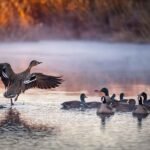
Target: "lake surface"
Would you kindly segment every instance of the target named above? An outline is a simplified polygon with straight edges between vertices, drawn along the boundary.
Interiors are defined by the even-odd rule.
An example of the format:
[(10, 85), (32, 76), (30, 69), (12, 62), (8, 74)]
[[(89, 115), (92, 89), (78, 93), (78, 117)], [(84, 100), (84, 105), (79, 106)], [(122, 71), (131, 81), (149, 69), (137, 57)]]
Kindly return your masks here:
[[(150, 45), (118, 44), (91, 42), (86, 42), (72, 41), (68, 42), (64, 41), (45, 41), (41, 42), (19, 43), (0, 43), (0, 50), (1, 54), (0, 59), (0, 63), (5, 62), (10, 62), (13, 68), (16, 72), (24, 70), (28, 65), (30, 60), (35, 59), (44, 62), (32, 71), (41, 71), (46, 74), (59, 75), (63, 75), (65, 81), (60, 87), (53, 91), (36, 89), (30, 90), (20, 96), (18, 101), (15, 104), (11, 110), (10, 107), (10, 101), (3, 97), (4, 88), (1, 85), (0, 96), (0, 105), (4, 105), (6, 108), (0, 110), (0, 149), (7, 150), (47, 150), (51, 149), (74, 150), (99, 150), (97, 149), (106, 150), (149, 150), (150, 128), (150, 115), (143, 119), (139, 119), (132, 116), (132, 113), (123, 113), (117, 112), (112, 116), (108, 118), (104, 118), (96, 115), (96, 109), (82, 111), (78, 110), (71, 110), (67, 111), (61, 109), (61, 103), (65, 101), (74, 100), (79, 100), (79, 94), (84, 91), (88, 96), (87, 101), (100, 100), (100, 98), (93, 92), (95, 89), (99, 89), (105, 86), (109, 88), (111, 94), (114, 93), (118, 94), (123, 91), (124, 91), (127, 96), (135, 98), (138, 93), (142, 91), (150, 92), (149, 83), (150, 70), (149, 66), (150, 54)], [(7, 120), (7, 116), (11, 114), (9, 110), (16, 112), (21, 120), (27, 122), (28, 125), (35, 126), (35, 130), (28, 132), (26, 128), (22, 125), (15, 124), (12, 127), (9, 120), (7, 124), (2, 120)], [(42, 126), (47, 127), (47, 130), (42, 131)], [(14, 114), (13, 117), (17, 118), (18, 116)]]
[[(16, 109), (20, 114), (21, 119), (26, 121), (30, 124), (39, 125), (45, 125), (49, 128), (53, 128), (53, 131), (50, 133), (46, 133), (41, 131), (37, 132), (33, 132), (29, 133), (21, 130), (16, 129), (16, 127), (14, 131), (11, 127), (6, 126), (1, 127), (6, 129), (0, 135), (0, 149), (7, 150), (24, 150), (29, 149), (42, 150), (40, 149), (47, 150), (52, 149), (56, 150), (60, 149), (67, 150), (75, 150), (79, 149), (84, 150), (96, 150), (100, 149), (105, 150), (111, 149), (109, 150), (138, 150), (142, 149), (145, 150), (149, 150), (150, 128), (149, 130), (150, 122), (150, 116), (144, 119), (138, 120), (138, 118), (133, 117), (131, 113), (121, 113), (117, 112), (112, 116), (108, 118), (102, 118), (96, 115), (96, 109), (81, 111), (77, 109), (75, 110), (62, 110), (60, 104), (65, 100), (72, 100), (79, 98), (76, 96), (63, 96), (64, 100), (60, 95), (55, 96), (46, 92), (38, 95), (26, 94), (25, 96), (21, 96), (19, 100), (13, 108), (16, 112)], [(8, 101), (4, 101), (1, 96), (1, 104), (7, 104), (5, 109), (0, 110), (0, 121), (8, 113), (9, 109), (9, 105)], [(90, 96), (87, 101), (94, 100), (99, 100)]]

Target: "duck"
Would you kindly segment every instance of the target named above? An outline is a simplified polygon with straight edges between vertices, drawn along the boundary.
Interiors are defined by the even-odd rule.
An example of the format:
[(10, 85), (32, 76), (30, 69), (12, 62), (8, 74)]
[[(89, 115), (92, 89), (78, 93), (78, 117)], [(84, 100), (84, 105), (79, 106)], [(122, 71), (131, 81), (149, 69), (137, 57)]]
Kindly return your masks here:
[(108, 105), (107, 102), (106, 97), (104, 96), (101, 97), (102, 102), (101, 106), (97, 109), (97, 114), (114, 114), (113, 108)]
[(49, 89), (58, 87), (62, 82), (63, 81), (61, 76), (56, 76), (46, 75), (42, 73), (31, 73), (31, 69), (36, 66), (42, 63), (36, 60), (32, 60), (27, 68), (27, 69), (20, 73), (15, 73), (9, 63), (0, 63), (0, 75), (2, 82), (4, 85), (6, 90), (3, 95), (4, 95), (5, 98), (9, 98), (10, 100), (11, 106), (14, 105), (13, 99), (13, 97), (16, 102), (20, 94), (25, 92), (27, 90), (32, 88)]
[(143, 105), (143, 101), (142, 96), (138, 96), (138, 103), (139, 103), (136, 108), (133, 112), (133, 115), (147, 115), (148, 113), (148, 112), (147, 108)]
[(81, 93), (80, 96), (80, 101), (76, 101), (78, 100), (64, 102), (60, 105), (62, 105), (62, 109), (66, 109), (67, 111), (67, 109), (82, 108), (97, 108), (102, 104), (99, 102), (94, 101), (92, 102), (87, 102), (86, 103), (85, 98), (87, 98), (86, 94), (85, 93)]

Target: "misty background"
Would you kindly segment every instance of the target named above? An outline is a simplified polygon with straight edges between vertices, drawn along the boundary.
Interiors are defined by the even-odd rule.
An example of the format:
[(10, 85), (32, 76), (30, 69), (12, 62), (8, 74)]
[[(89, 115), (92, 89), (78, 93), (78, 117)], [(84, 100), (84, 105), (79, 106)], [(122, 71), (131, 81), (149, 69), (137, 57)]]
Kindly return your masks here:
[(127, 95), (132, 95), (139, 92), (144, 91), (149, 91), (150, 78), (150, 70), (149, 66), (150, 54), (150, 45), (140, 44), (127, 44), (107, 43), (84, 41), (45, 41), (40, 42), (12, 43), (1, 43), (0, 48), (1, 56), (0, 63), (7, 62), (11, 64), (15, 72), (20, 72), (26, 69), (29, 64), (31, 60), (35, 59), (44, 63), (34, 68), (33, 71), (42, 72), (46, 74), (57, 75), (63, 75), (64, 83), (56, 90), (69, 91), (86, 91), (94, 95), (94, 89), (99, 89), (103, 87), (107, 87), (113, 92), (120, 92), (125, 91)]

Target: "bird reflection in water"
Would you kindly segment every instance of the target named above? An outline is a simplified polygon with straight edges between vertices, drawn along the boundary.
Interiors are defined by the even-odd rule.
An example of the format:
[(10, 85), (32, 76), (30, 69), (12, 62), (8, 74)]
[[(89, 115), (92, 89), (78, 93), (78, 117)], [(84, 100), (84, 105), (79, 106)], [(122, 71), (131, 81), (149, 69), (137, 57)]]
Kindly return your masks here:
[(16, 109), (10, 108), (6, 113), (5, 117), (4, 118), (0, 120), (0, 133), (9, 132), (25, 132), (29, 133), (34, 132), (34, 133), (39, 132), (43, 132), (46, 134), (44, 135), (49, 134), (53, 132), (55, 128), (53, 127), (49, 127), (45, 125), (41, 124), (33, 124), (27, 121), (23, 120), (24, 119), (20, 117), (20, 112)]
[(133, 114), (133, 117), (137, 118), (137, 124), (139, 129), (143, 128), (142, 127), (142, 123), (143, 119), (147, 118), (149, 114)]
[(112, 116), (114, 115), (112, 114), (98, 114), (98, 115), (101, 119), (101, 124), (102, 128), (105, 128), (106, 124), (106, 121)]

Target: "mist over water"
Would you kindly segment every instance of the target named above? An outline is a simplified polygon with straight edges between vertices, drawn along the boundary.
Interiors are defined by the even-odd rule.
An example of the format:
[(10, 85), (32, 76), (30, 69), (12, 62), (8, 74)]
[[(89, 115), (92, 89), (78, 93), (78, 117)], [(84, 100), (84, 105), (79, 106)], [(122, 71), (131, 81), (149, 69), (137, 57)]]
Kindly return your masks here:
[(32, 70), (34, 71), (41, 71), (46, 74), (58, 75), (62, 75), (65, 81), (61, 87), (57, 90), (74, 91), (87, 91), (91, 94), (95, 88), (102, 88), (104, 85), (110, 88), (112, 92), (120, 92), (123, 90), (128, 94), (136, 93), (144, 90), (148, 92), (149, 91), (148, 86), (149, 88), (150, 78), (149, 80), (150, 72), (149, 64), (150, 56), (150, 44), (129, 44), (107, 43), (96, 42), (82, 41), (42, 41), (40, 42), (11, 43), (0, 43), (0, 50), (1, 54), (0, 59), (0, 63), (5, 62), (9, 62), (12, 66), (13, 69), (17, 72), (23, 71), (28, 65), (31, 60), (35, 59), (44, 62)]

